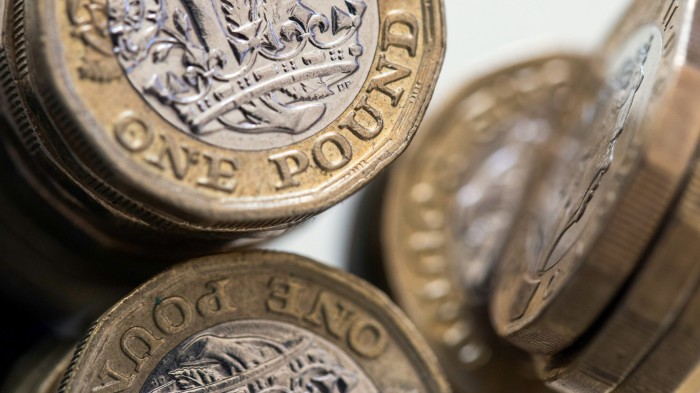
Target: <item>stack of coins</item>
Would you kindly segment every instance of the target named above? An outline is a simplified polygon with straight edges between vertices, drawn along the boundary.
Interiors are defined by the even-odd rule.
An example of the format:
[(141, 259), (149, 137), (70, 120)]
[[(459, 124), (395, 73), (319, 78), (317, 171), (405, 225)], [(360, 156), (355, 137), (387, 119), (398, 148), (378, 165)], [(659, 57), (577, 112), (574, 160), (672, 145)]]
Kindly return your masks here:
[(398, 310), (380, 292), (354, 277), (293, 255), (253, 252), (204, 258), (180, 265), (158, 276), (142, 286), (106, 313), (95, 323), (77, 349), (60, 387), (61, 392), (92, 390), (102, 391), (181, 392), (185, 391), (308, 392), (426, 392), (446, 393), (450, 390), (427, 346)]
[[(251, 2), (246, 0), (198, 1), (144, 1), (70, 0), (38, 2), (8, 0), (1, 2), (0, 68), (2, 72), (1, 109), (3, 119), (0, 222), (4, 236), (0, 242), (14, 255), (3, 267), (3, 281), (23, 282), (73, 312), (88, 293), (105, 291), (109, 303), (116, 300), (108, 286), (114, 284), (120, 294), (173, 262), (208, 253), (219, 252), (275, 235), (339, 202), (367, 183), (405, 149), (417, 129), (433, 90), (444, 53), (443, 7), (439, 1), (408, 1), (397, 4), (365, 0)], [(57, 273), (48, 281), (34, 274), (45, 265)]]
[[(539, 379), (561, 392), (697, 392), (700, 359), (698, 310), (694, 309), (698, 284), (697, 249), (697, 147), (700, 118), (695, 107), (700, 90), (696, 38), (698, 19), (695, 1), (634, 2), (598, 55), (586, 60), (559, 55), (525, 62), (470, 82), (429, 126), (392, 174), (383, 208), (383, 247), (389, 280), (396, 297), (433, 346), (456, 391), (544, 391)], [(505, 341), (523, 350), (521, 354), (506, 345)]]
[(2, 66), (3, 74), (3, 115), (10, 124), (4, 144), (18, 171), (25, 174), (34, 191), (86, 232), (115, 247), (161, 255), (208, 241), (229, 241), (247, 234), (283, 229), (324, 210), (360, 188), (403, 151), (414, 134), (432, 92), (444, 52), (441, 3), (433, 1), (390, 4), (380, 1), (277, 1), (262, 5), (241, 0), (112, 2), (104, 0), (75, 0), (36, 2), (7, 0), (3, 8)]
[(292, 254), (237, 249), (277, 235), (335, 204), (367, 184), (409, 147), (428, 105), (446, 49), (442, 0), (0, 0), (0, 295), (13, 310), (34, 311), (6, 328), (18, 338), (54, 337), (17, 360), (1, 392), (282, 393), (515, 393), (700, 392), (700, 163), (700, 114), (695, 107), (700, 89), (700, 13), (695, 0), (635, 0), (603, 47), (594, 54), (558, 53), (519, 61), (469, 82), (428, 123), (386, 179), (378, 178), (356, 223), (352, 270), (388, 292), (393, 299), (358, 277)]
[[(210, 0), (74, 0), (46, 1), (1, 0), (0, 5), (0, 114), (2, 119), (0, 181), (1, 292), (16, 309), (31, 310), (57, 325), (52, 329), (69, 335), (113, 304), (126, 305), (132, 298), (145, 313), (141, 322), (126, 314), (124, 333), (111, 328), (101, 334), (116, 341), (110, 352), (82, 341), (69, 368), (46, 354), (44, 366), (24, 378), (26, 367), (8, 384), (10, 391), (56, 391), (56, 376), (69, 371), (59, 390), (82, 389), (93, 382), (96, 391), (118, 391), (135, 388), (133, 376), (145, 371), (139, 362), (168, 339), (174, 344), (153, 366), (158, 374), (138, 382), (148, 391), (191, 389), (341, 391), (448, 392), (447, 386), (425, 345), (394, 306), (363, 284), (295, 257), (236, 254), (220, 258), (219, 278), (206, 279), (206, 259), (179, 268), (139, 290), (160, 292), (156, 299), (137, 291), (118, 302), (141, 281), (172, 264), (195, 256), (220, 252), (272, 237), (345, 199), (370, 181), (406, 148), (418, 128), (435, 85), (445, 52), (443, 4), (439, 0), (390, 2), (382, 0), (280, 0), (276, 1)], [(181, 296), (198, 288), (203, 292), (187, 306)], [(105, 357), (103, 362), (81, 356), (92, 351)], [(77, 372), (96, 373), (94, 382)], [(395, 366), (393, 374), (382, 371), (386, 364)], [(187, 326), (191, 343), (181, 341)], [(131, 375), (128, 362), (138, 362)], [(219, 366), (210, 362), (221, 355)]]
[(601, 88), (592, 116), (557, 145), (562, 156), (540, 174), (542, 181), (531, 191), (502, 263), (502, 268), (492, 294), (492, 316), (497, 332), (538, 357), (543, 375), (559, 390), (574, 392), (674, 392), (700, 361), (694, 330), (700, 326), (693, 308), (697, 282), (697, 148), (700, 135), (700, 116), (695, 108), (700, 84), (697, 57), (698, 12), (694, 1), (662, 1), (653, 3), (636, 1), (602, 52), (597, 66), (607, 83)]
[[(581, 107), (578, 94), (588, 82), (585, 77), (589, 61), (584, 58), (561, 55), (532, 60), (488, 75), (464, 87), (427, 128), (393, 173), (385, 203), (383, 231), (388, 276), (397, 298), (443, 359), (443, 366), (459, 392), (545, 392), (526, 355), (498, 339), (490, 326), (487, 309), (492, 273), (510, 236), (511, 228), (537, 169), (545, 163), (549, 148), (560, 133), (572, 127), (580, 117), (577, 108)], [(509, 370), (509, 378), (502, 377), (503, 370)]]
[(449, 393), (449, 386), (442, 376), (436, 360), (408, 320), (382, 293), (357, 278), (294, 255), (259, 252), (239, 252), (194, 260), (174, 267), (142, 285), (99, 318), (68, 357), (65, 346), (29, 355), (17, 367), (4, 390), (10, 392), (134, 391), (149, 392), (221, 391), (252, 392), (342, 392)]

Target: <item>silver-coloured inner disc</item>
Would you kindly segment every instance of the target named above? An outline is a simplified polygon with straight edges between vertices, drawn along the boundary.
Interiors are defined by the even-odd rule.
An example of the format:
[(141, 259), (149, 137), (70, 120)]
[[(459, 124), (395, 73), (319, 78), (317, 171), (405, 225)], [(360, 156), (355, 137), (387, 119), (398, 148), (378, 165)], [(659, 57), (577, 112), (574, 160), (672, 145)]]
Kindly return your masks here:
[(240, 150), (264, 150), (286, 146), (314, 135), (339, 117), (355, 99), (369, 74), (378, 42), (378, 0), (108, 0), (109, 31), (117, 58), (132, 85), (156, 112), (180, 130), (215, 146)]
[(305, 392), (377, 393), (379, 391), (360, 366), (337, 346), (313, 333), (297, 326), (273, 321), (248, 320), (225, 323), (205, 330), (186, 340), (171, 351), (162, 359), (141, 388), (140, 393), (217, 392), (250, 393), (255, 392), (284, 393)]

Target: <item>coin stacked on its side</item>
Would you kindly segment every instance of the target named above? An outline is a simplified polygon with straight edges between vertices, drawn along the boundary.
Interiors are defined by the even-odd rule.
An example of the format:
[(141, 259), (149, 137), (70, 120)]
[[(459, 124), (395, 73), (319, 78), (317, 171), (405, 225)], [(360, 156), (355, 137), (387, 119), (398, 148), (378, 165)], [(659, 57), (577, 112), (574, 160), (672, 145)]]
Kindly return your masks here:
[(578, 122), (584, 86), (596, 84), (587, 80), (589, 65), (586, 58), (561, 55), (528, 61), (493, 73), (468, 84), (427, 126), (393, 173), (385, 205), (383, 232), (389, 277), (398, 299), (436, 349), (458, 392), (548, 392), (539, 381), (526, 356), (496, 339), (489, 322), (487, 307), (491, 277), (509, 237), (511, 227), (538, 168), (546, 163), (550, 147), (560, 134)]
[(696, 35), (700, 17), (695, 0), (681, 1), (670, 0), (654, 2), (636, 1), (604, 49), (599, 67), (608, 82), (601, 90), (589, 120), (560, 144), (561, 158), (542, 176), (541, 185), (525, 198), (528, 205), (516, 226), (515, 234), (502, 263), (502, 270), (493, 294), (493, 318), (497, 331), (519, 346), (539, 356), (542, 370), (552, 386), (567, 392), (674, 392), (700, 362), (696, 293), (698, 286), (698, 202), (697, 158), (700, 135), (700, 113), (697, 109), (700, 80)]
[(48, 1), (1, 0), (0, 5), (0, 112), (2, 123), (0, 138), (0, 245), (7, 249), (0, 265), (0, 288), (20, 288), (32, 305), (50, 308), (59, 313), (83, 311), (85, 296), (95, 305), (88, 314), (93, 318), (127, 289), (176, 261), (250, 244), (279, 234), (288, 227), (332, 206), (363, 186), (405, 149), (415, 132), (431, 96), (445, 52), (442, 1), (330, 0), (252, 2), (247, 0), (147, 1), (68, 0)]
[(128, 248), (141, 247), (142, 252), (170, 252), (208, 240), (229, 240), (247, 233), (283, 229), (332, 206), (363, 186), (405, 149), (415, 131), (431, 95), (444, 54), (443, 10), (440, 0), (390, 2), (385, 0), (277, 1), (263, 4), (242, 0), (152, 1), (126, 2), (99, 0), (7, 0), (3, 11), (3, 37), (1, 51), (3, 113), (12, 127), (2, 136), (18, 168), (32, 177), (34, 190), (88, 233)]
[[(111, 306), (88, 331), (69, 361), (64, 348), (31, 354), (17, 365), (3, 392), (280, 393), (546, 393), (550, 388), (567, 393), (696, 393), (700, 391), (700, 110), (699, 0), (637, 0), (596, 55), (557, 54), (522, 61), (471, 81), (434, 117), (375, 196), (384, 201), (363, 211), (358, 247), (376, 247), (352, 252), (378, 265), (356, 270), (368, 275), (383, 269), (391, 291), (417, 327), (382, 293), (355, 277), (294, 255), (254, 251), (213, 254), (277, 233), (337, 203), (367, 183), (407, 148), (426, 109), (444, 53), (442, 0), (0, 0), (0, 295), (25, 312), (28, 305), (64, 335)], [(156, 272), (162, 272), (124, 297), (125, 292)]]

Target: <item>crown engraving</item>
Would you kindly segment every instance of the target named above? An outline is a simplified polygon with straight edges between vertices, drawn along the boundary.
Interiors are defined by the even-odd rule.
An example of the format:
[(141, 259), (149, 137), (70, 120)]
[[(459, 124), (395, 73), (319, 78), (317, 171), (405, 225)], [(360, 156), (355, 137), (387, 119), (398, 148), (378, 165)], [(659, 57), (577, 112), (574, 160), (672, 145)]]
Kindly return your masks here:
[(347, 79), (359, 69), (359, 59), (364, 52), (359, 33), (367, 7), (365, 0), (338, 0), (321, 2), (323, 11), (315, 10), (311, 0), (109, 0), (107, 9), (110, 33), (115, 55), (132, 84), (160, 114), (186, 131), (199, 135), (229, 130), (249, 134), (275, 132), (296, 135), (307, 131), (322, 119), (327, 110), (331, 96), (344, 93), (333, 91), (331, 87)]

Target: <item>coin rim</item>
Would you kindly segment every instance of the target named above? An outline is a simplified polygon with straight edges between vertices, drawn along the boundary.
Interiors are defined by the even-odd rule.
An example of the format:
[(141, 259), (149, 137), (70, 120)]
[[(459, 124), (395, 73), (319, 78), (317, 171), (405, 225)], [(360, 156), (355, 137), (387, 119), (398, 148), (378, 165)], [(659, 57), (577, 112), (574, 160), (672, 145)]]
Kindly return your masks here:
[[(283, 197), (274, 194), (264, 198), (250, 197), (236, 199), (205, 196), (194, 189), (185, 189), (181, 184), (153, 175), (131, 160), (125, 160), (119, 157), (97, 157), (98, 153), (115, 149), (105, 134), (86, 131), (88, 125), (95, 126), (91, 119), (76, 119), (71, 127), (51, 137), (62, 137), (68, 145), (76, 149), (76, 159), (96, 173), (99, 179), (108, 179), (123, 193), (163, 214), (165, 219), (184, 219), (190, 223), (180, 223), (192, 229), (207, 230), (215, 229), (226, 232), (285, 228), (320, 212), (345, 199), (361, 188), (401, 154), (410, 143), (421, 121), (434, 91), (438, 75), (444, 61), (445, 41), (444, 5), (442, 0), (431, 0), (431, 4), (420, 2), (425, 18), (421, 22), (424, 50), (417, 67), (414, 86), (420, 86), (422, 100), (407, 103), (401, 110), (412, 115), (403, 117), (391, 131), (392, 135), (381, 148), (371, 147), (365, 159), (343, 169), (342, 176), (335, 175), (314, 188), (287, 194)], [(58, 48), (46, 48), (47, 42), (43, 39), (41, 44), (28, 45), (31, 58), (47, 60), (43, 62), (33, 61), (36, 72), (58, 76), (33, 81), (36, 90), (59, 101), (59, 105), (43, 106), (54, 117), (63, 113), (84, 113), (76, 92), (65, 82), (71, 80)], [(43, 5), (49, 0), (27, 1), (27, 37), (46, 37), (56, 25), (55, 14)], [(374, 65), (382, 52), (378, 50), (373, 61)], [(178, 188), (179, 192), (173, 196), (172, 187)], [(409, 117), (416, 121), (406, 121)], [(109, 194), (102, 197), (110, 198)]]
[[(349, 299), (363, 309), (373, 311), (372, 315), (382, 324), (402, 348), (400, 352), (410, 359), (409, 362), (424, 373), (422, 381), (430, 388), (435, 388), (434, 393), (450, 393), (451, 390), (445, 379), (434, 355), (417, 330), (410, 321), (386, 295), (360, 278), (301, 256), (287, 253), (257, 250), (252, 250), (226, 254), (221, 254), (194, 259), (175, 266), (156, 276), (139, 287), (120, 301), (97, 320), (78, 345), (70, 365), (63, 378), (59, 393), (64, 393), (82, 390), (84, 381), (76, 379), (83, 368), (92, 364), (90, 356), (94, 357), (100, 354), (90, 353), (92, 343), (102, 340), (109, 335), (109, 327), (132, 314), (123, 314), (133, 303), (139, 303), (141, 296), (176, 279), (182, 282), (181, 272), (194, 272), (210, 269), (216, 266), (227, 266), (230, 270), (242, 266), (254, 269), (256, 265), (264, 265), (267, 272), (276, 266), (284, 266), (286, 270), (292, 269), (303, 272), (310, 277), (316, 277), (321, 281), (334, 283), (335, 288), (342, 288), (336, 292)], [(191, 281), (201, 280), (195, 276)], [(328, 285), (324, 287), (331, 289)]]
[[(694, 140), (678, 142), (685, 151), (672, 157), (673, 163), (659, 161), (658, 152), (669, 149), (665, 146), (659, 147), (649, 142), (661, 139), (665, 131), (659, 120), (659, 115), (665, 115), (669, 95), (675, 90), (667, 88), (658, 98), (651, 125), (644, 126), (648, 131), (647, 142), (641, 152), (640, 165), (632, 177), (627, 179), (600, 232), (591, 241), (592, 247), (565, 279), (568, 280), (545, 304), (534, 309), (530, 305), (524, 316), (513, 322), (505, 314), (503, 294), (497, 291), (494, 295), (497, 299), (492, 307), (492, 319), (499, 334), (531, 353), (553, 355), (570, 347), (589, 330), (617, 295), (639, 264), (649, 243), (662, 223), (665, 214), (670, 207), (681, 186), (681, 182), (690, 168), (695, 147), (700, 141), (698, 130), (693, 130)], [(642, 24), (634, 19), (634, 15), (648, 9), (648, 1), (637, 0), (623, 16), (620, 22), (596, 57), (598, 73), (603, 69), (607, 59), (617, 49), (618, 45), (641, 28), (651, 25), (660, 26), (660, 16), (654, 12), (653, 19), (646, 17)], [(669, 85), (674, 87), (679, 83), (677, 79), (682, 67), (700, 66), (700, 58), (696, 53), (697, 49), (689, 42), (697, 33), (697, 24), (681, 26), (675, 56), (670, 58), (666, 71), (670, 74)], [(645, 182), (650, 179), (662, 182), (660, 187), (652, 188)], [(693, 10), (688, 9), (684, 17), (691, 18)], [(688, 61), (685, 65), (679, 67), (679, 58)], [(576, 317), (572, 319), (572, 310), (576, 310)]]
[[(664, 338), (679, 318), (700, 282), (700, 266), (692, 262), (700, 259), (700, 209), (700, 148), (695, 152), (691, 173), (684, 178), (682, 192), (664, 220), (664, 224), (657, 235), (639, 269), (607, 318), (595, 332), (593, 337), (585, 342), (580, 349), (559, 359), (552, 359), (547, 367), (552, 386), (570, 389), (591, 389), (591, 385), (601, 392), (618, 388), (635, 370)], [(691, 73), (681, 85), (700, 87), (700, 68), (685, 71)], [(689, 92), (676, 101), (687, 101), (698, 89), (688, 88)], [(649, 307), (649, 294), (654, 296), (654, 307)], [(696, 115), (695, 123), (700, 129), (700, 115)], [(689, 104), (687, 109), (692, 111), (694, 106)], [(675, 359), (668, 359), (668, 363), (675, 363)]]
[[(436, 336), (425, 328), (436, 322), (421, 321), (435, 312), (426, 310), (418, 310), (413, 305), (420, 295), (405, 280), (405, 276), (416, 277), (420, 275), (405, 265), (413, 263), (406, 259), (412, 255), (406, 249), (405, 239), (400, 238), (400, 227), (408, 226), (405, 214), (407, 195), (410, 191), (409, 185), (417, 183), (411, 180), (415, 174), (416, 158), (425, 157), (433, 142), (439, 138), (443, 139), (458, 132), (455, 127), (446, 127), (444, 123), (458, 117), (455, 112), (465, 100), (482, 90), (492, 86), (502, 74), (507, 76), (527, 68), (545, 65), (552, 61), (563, 60), (575, 65), (570, 70), (574, 73), (589, 65), (589, 59), (581, 54), (569, 53), (540, 54), (534, 58), (515, 63), (507, 63), (503, 68), (476, 76), (458, 88), (440, 109), (425, 122), (413, 144), (390, 172), (383, 205), (381, 224), (381, 234), (383, 242), (384, 265), (387, 271), (390, 287), (399, 304), (416, 323), (443, 362), (448, 362), (443, 367), (454, 385), (461, 375), (469, 371), (467, 366), (453, 366), (460, 361), (454, 358), (454, 352), (438, 341)], [(447, 273), (435, 275), (434, 280), (449, 279), (451, 290), (445, 298), (458, 303), (464, 312), (477, 312), (478, 307), (470, 308), (466, 311), (466, 291), (457, 278), (456, 266), (448, 261)], [(468, 139), (474, 139), (473, 135), (463, 136), (466, 145)], [(529, 93), (518, 93), (527, 98)], [(484, 336), (485, 332), (471, 333)], [(571, 113), (559, 114), (563, 118)], [(420, 253), (416, 252), (414, 257), (418, 259)], [(463, 314), (462, 320), (469, 321)], [(567, 86), (572, 83), (565, 83), (560, 86)], [(449, 361), (443, 359), (449, 356)]]

